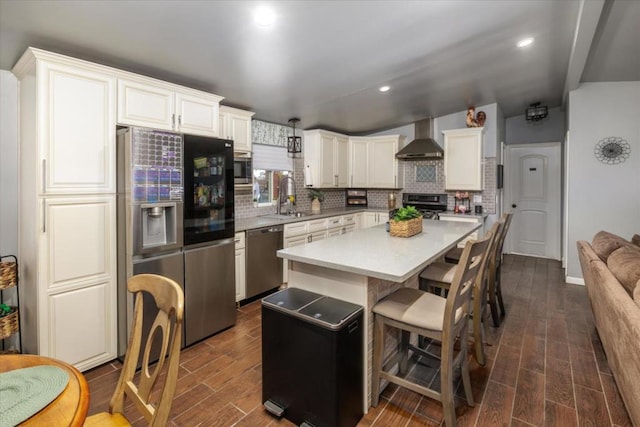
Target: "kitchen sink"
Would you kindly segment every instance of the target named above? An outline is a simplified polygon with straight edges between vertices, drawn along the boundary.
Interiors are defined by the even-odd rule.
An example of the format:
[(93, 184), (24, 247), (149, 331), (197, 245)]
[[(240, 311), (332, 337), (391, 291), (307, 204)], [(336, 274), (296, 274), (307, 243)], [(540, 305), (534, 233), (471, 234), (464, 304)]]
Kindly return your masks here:
[(312, 214), (301, 212), (297, 212), (293, 213), (289, 213), (273, 214), (264, 215), (264, 217), (278, 219), (298, 218), (310, 216)]

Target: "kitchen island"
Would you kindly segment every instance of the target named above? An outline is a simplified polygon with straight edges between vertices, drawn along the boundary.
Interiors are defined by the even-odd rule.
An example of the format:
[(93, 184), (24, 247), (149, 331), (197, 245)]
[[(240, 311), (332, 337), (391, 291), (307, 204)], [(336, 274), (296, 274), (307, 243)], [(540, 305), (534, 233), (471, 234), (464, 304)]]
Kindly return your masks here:
[(375, 303), (401, 287), (418, 287), (418, 274), (429, 264), (438, 259), (482, 225), (477, 223), (424, 220), (422, 233), (409, 238), (393, 237), (385, 229), (384, 224), (300, 246), (279, 250), (277, 256), (291, 261), (288, 284), (292, 287), (303, 289), (362, 305), (365, 313), (364, 336), (364, 411), (367, 412), (371, 401), (371, 374), (373, 339), (373, 317), (371, 309)]

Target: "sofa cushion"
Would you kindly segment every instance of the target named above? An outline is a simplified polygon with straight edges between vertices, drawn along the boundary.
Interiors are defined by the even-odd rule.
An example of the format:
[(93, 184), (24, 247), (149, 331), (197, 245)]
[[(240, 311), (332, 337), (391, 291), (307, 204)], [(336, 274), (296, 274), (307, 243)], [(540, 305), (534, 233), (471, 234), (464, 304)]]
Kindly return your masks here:
[(621, 237), (606, 231), (600, 231), (593, 237), (592, 246), (597, 255), (598, 255), (605, 263), (612, 252), (621, 247), (634, 245), (632, 243)]
[(631, 242), (636, 245), (640, 247), (640, 234), (634, 234), (632, 237)]
[(607, 264), (608, 267), (612, 273), (624, 287), (630, 295), (633, 295), (636, 285), (640, 279), (640, 250), (633, 249), (629, 247), (622, 247), (612, 252), (608, 259)]

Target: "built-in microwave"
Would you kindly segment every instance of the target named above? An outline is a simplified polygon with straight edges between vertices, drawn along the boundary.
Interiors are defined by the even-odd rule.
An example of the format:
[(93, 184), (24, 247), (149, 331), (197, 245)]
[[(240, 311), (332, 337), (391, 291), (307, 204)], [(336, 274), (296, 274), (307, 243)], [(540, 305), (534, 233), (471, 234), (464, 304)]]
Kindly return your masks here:
[(234, 184), (239, 185), (252, 183), (252, 159), (248, 157), (234, 157)]

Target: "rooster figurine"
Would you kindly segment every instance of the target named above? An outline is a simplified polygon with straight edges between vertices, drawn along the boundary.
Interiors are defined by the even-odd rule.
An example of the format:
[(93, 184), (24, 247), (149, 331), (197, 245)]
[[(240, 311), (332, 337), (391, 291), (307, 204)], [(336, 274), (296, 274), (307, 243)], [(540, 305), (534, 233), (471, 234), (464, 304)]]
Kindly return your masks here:
[(475, 108), (470, 106), (467, 110), (466, 117), (466, 126), (469, 127), (477, 127), (478, 125), (476, 120), (474, 117)]

